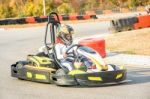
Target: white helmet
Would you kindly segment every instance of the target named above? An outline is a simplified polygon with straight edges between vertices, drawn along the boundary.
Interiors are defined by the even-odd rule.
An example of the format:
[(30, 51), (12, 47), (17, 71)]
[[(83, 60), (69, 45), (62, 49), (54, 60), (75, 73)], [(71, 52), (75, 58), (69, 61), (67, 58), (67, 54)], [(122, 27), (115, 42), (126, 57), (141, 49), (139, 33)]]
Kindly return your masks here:
[(69, 45), (71, 45), (73, 41), (72, 34), (74, 34), (74, 30), (71, 26), (67, 25), (64, 25), (64, 24), (60, 26), (57, 33), (57, 37), (58, 37), (62, 40), (64, 44)]

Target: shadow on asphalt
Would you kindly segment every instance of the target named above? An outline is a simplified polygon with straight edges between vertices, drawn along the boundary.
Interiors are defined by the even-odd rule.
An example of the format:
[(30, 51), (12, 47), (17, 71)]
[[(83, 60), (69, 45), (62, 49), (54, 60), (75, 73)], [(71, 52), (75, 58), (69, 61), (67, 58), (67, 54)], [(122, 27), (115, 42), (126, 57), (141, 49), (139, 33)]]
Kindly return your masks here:
[(111, 51), (113, 52), (108, 52), (106, 53), (106, 57), (110, 57), (115, 56), (121, 54), (131, 54), (129, 55), (135, 54), (133, 52), (123, 51)]
[(129, 80), (129, 82), (124, 84), (125, 85), (139, 84), (146, 83), (150, 82), (150, 68), (139, 68), (137, 69), (136, 67), (135, 69), (129, 70), (127, 76), (127, 80)]

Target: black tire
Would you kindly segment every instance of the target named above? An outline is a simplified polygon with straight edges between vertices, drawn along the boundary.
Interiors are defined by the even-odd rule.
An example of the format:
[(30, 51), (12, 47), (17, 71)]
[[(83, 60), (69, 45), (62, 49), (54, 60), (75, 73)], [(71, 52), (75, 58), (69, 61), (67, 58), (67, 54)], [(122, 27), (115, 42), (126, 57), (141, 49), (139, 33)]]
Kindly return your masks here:
[(113, 64), (108, 64), (111, 65), (114, 70), (114, 71), (119, 70), (119, 66), (118, 68), (117, 66)]
[(61, 85), (59, 80), (61, 76), (66, 75), (65, 71), (62, 69), (58, 69), (52, 78), (54, 82), (57, 86), (62, 86), (62, 83)]
[(58, 69), (56, 72), (56, 76), (60, 76), (65, 75), (69, 72), (68, 71), (67, 69)]
[(59, 68), (56, 72), (55, 76), (53, 76), (53, 80), (56, 85), (59, 86), (63, 87), (70, 86), (78, 85), (78, 84), (75, 78), (73, 77), (75, 76), (68, 76), (68, 72), (67, 74), (66, 69), (62, 68), (60, 70)]
[(16, 66), (18, 69), (23, 67), (25, 65), (29, 63), (26, 61), (18, 61), (16, 64)]
[(133, 20), (133, 24), (138, 23), (139, 19), (138, 21), (138, 17), (133, 17), (132, 20)]
[[(24, 65), (28, 64), (28, 62), (26, 61), (18, 61), (16, 64), (16, 68), (17, 72), (22, 69)], [(20, 80), (25, 80), (23, 78), (19, 77), (17, 78)]]

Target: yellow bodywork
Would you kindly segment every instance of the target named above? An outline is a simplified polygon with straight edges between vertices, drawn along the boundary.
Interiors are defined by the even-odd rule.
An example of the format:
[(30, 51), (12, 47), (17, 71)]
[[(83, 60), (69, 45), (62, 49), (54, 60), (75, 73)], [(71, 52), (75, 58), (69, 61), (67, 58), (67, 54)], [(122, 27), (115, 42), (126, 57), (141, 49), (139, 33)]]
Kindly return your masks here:
[(52, 60), (50, 58), (46, 57), (41, 57), (32, 55), (28, 55), (27, 60), (27, 62), (28, 60), (30, 64), (36, 67), (44, 67), (44, 65), (48, 65), (52, 64)]
[(70, 75), (80, 74), (87, 73), (81, 70), (73, 70), (69, 72), (69, 76)]
[[(26, 76), (27, 78), (31, 78), (35, 77), (35, 79), (42, 80), (46, 80), (47, 79), (45, 74), (38, 73), (39, 70), (40, 71), (44, 73), (45, 72), (49, 72), (51, 75), (51, 73), (56, 71), (56, 69), (50, 68), (47, 66), (53, 65), (52, 62), (52, 60), (50, 58), (46, 57), (40, 57), (32, 55), (28, 55), (27, 60), (29, 63), (24, 66), (29, 70), (27, 73), (26, 71)], [(33, 70), (37, 71), (37, 73), (34, 74), (33, 72), (33, 75), (31, 71), (30, 73), (30, 69), (32, 72)]]
[(46, 78), (46, 76), (42, 74), (35, 74), (35, 78), (38, 79), (45, 80)]
[(121, 70), (124, 69), (126, 68), (123, 66), (118, 66)]
[(119, 74), (117, 74), (116, 79), (118, 79), (122, 77), (124, 75), (121, 73)]
[(88, 77), (88, 80), (95, 81), (102, 81), (102, 78), (100, 77)]
[(28, 78), (32, 78), (32, 73), (31, 72), (27, 72), (26, 75)]

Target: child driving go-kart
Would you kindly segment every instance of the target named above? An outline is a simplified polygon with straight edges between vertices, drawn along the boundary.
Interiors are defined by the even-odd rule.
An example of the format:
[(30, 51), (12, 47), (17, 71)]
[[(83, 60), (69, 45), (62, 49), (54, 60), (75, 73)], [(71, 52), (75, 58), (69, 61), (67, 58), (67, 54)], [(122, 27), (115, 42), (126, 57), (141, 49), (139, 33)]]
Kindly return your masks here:
[(36, 55), (30, 54), (28, 55), (26, 60), (20, 60), (11, 65), (11, 76), (20, 79), (38, 82), (49, 83), (54, 83), (57, 85), (61, 85), (65, 86), (76, 85), (97, 86), (104, 84), (111, 83), (119, 83), (123, 82), (126, 78), (126, 68), (123, 66), (119, 66), (112, 64), (105, 64), (101, 56), (97, 51), (90, 47), (85, 46), (78, 44), (73, 44), (73, 39), (72, 34), (74, 34), (74, 31), (72, 27), (68, 25), (61, 24), (59, 18), (58, 14), (54, 12), (51, 12), (48, 17), (48, 21), (46, 27), (45, 35), (44, 40), (44, 46), (41, 47)]
[[(74, 67), (75, 66), (79, 66), (75, 68), (80, 68), (80, 66), (85, 67), (83, 68), (88, 68), (92, 63), (87, 58), (83, 56), (80, 56), (80, 60), (82, 61), (79, 62), (75, 61), (73, 57), (70, 57), (74, 54), (71, 55), (72, 54), (67, 55), (69, 54), (66, 54), (67, 47), (68, 49), (73, 43), (73, 39), (72, 35), (74, 34), (74, 29), (70, 26), (65, 24), (61, 24), (58, 29), (57, 32), (57, 40), (55, 46), (56, 56), (59, 61), (60, 61), (61, 65), (69, 71), (71, 71)], [(45, 47), (41, 47), (39, 50), (39, 52), (44, 53)], [(75, 53), (76, 48), (74, 48), (70, 50), (70, 53), (74, 51)]]
[(63, 24), (59, 26), (57, 34), (57, 42), (55, 46), (56, 55), (58, 56), (56, 56), (58, 60), (59, 60), (62, 65), (62, 66), (66, 68), (70, 71), (73, 69), (73, 59), (69, 58), (67, 58), (66, 49), (67, 51), (67, 49), (73, 42), (72, 33), (73, 35), (74, 31), (72, 27), (68, 25)]

